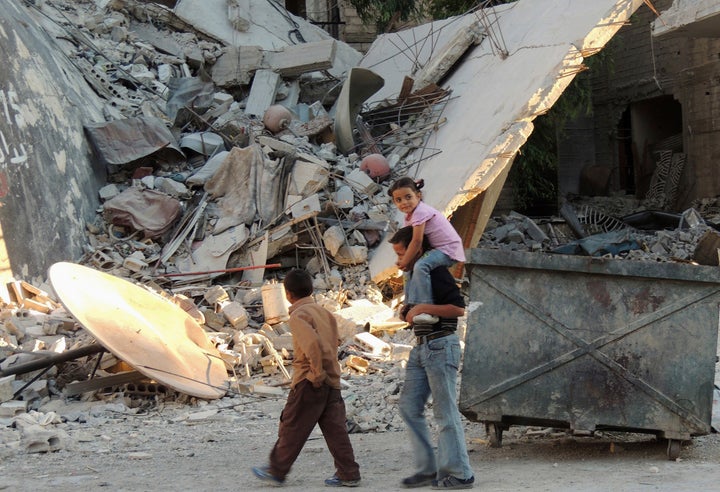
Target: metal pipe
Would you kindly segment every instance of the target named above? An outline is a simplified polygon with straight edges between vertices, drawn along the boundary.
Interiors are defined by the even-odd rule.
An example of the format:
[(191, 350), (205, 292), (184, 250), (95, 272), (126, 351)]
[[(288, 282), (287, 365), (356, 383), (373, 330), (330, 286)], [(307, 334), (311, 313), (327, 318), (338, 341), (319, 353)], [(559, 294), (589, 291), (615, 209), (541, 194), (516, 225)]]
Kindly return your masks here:
[(198, 275), (216, 273), (228, 273), (248, 270), (262, 268), (278, 268), (283, 266), (279, 263), (274, 264), (260, 265), (244, 267), (240, 267), (227, 269), (223, 269), (207, 271), (194, 272), (180, 273), (173, 273), (161, 275), (161, 277), (172, 277), (183, 276)]
[(106, 350), (102, 345), (96, 343), (83, 347), (58, 354), (44, 357), (38, 360), (12, 367), (0, 371), (0, 377), (18, 374), (22, 374), (45, 368), (55, 364), (102, 352)]

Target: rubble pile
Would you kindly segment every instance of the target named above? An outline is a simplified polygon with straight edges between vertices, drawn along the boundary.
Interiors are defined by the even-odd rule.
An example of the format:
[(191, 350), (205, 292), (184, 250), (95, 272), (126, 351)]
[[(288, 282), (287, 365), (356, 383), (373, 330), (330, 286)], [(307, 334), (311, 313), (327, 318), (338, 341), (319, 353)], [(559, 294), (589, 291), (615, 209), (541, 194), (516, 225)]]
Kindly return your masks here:
[[(205, 29), (198, 29), (159, 4), (130, 0), (80, 2), (45, 0), (32, 6), (55, 25), (67, 54), (105, 105), (105, 121), (84, 123), (88, 141), (107, 171), (107, 184), (97, 191), (101, 207), (89, 227), (86, 251), (77, 263), (142, 286), (164, 303), (177, 305), (202, 329), (228, 370), (228, 392), (215, 406), (239, 406), (237, 399), (282, 397), (290, 378), (287, 367), (292, 362), (292, 343), (281, 279), (287, 268), (302, 267), (313, 273), (317, 301), (335, 314), (344, 340), (340, 353), (349, 419), (357, 432), (398, 430), (404, 426), (394, 407), (400, 391), (402, 366), (414, 339), (394, 313), (397, 300), (371, 283), (366, 261), (386, 233), (396, 227), (387, 187), (418, 164), (407, 159), (413, 149), (423, 148), (430, 134), (443, 123), (442, 110), (451, 93), (431, 83), (414, 91), (412, 82), (396, 89), (399, 97), (365, 109), (360, 95), (383, 82), (370, 72), (357, 70), (337, 55), (337, 40), (327, 39), (269, 49), (253, 45), (232, 45)], [(133, 412), (163, 401), (197, 402), (192, 395), (182, 394), (138, 372), (108, 348), (100, 346), (62, 304), (50, 286), (17, 281), (8, 285), (11, 296), (0, 304), (0, 421), (21, 435), (2, 440), (25, 452), (55, 451), (64, 445), (68, 423), (93, 422), (107, 412)], [(535, 220), (517, 213), (491, 219), (478, 246), (540, 252), (573, 252), (570, 247), (592, 254), (655, 261), (692, 261), (708, 232), (719, 208), (707, 201), (676, 218), (678, 226), (650, 232), (624, 220), (628, 213), (608, 209), (595, 213), (576, 204), (564, 210), (563, 217)], [(96, 411), (55, 413), (53, 402), (59, 398), (97, 403)], [(245, 29), (239, 2), (229, 12), (234, 28)], [(71, 353), (78, 356), (60, 361), (59, 355)]]
[(531, 218), (515, 212), (491, 218), (478, 245), (479, 248), (502, 249), (517, 251), (578, 254), (617, 259), (658, 262), (686, 262), (707, 265), (718, 265), (717, 258), (706, 258), (705, 244), (715, 243), (718, 233), (718, 199), (703, 199), (681, 214), (647, 209), (642, 201), (634, 198), (587, 197), (561, 210), (563, 217)]
[[(392, 225), (388, 184), (415, 164), (404, 159), (441, 123), (440, 115), (449, 93), (432, 84), (413, 92), (397, 87), (402, 96), (369, 109), (360, 107), (353, 93), (341, 99), (344, 79), (359, 55), (347, 62), (333, 38), (267, 49), (260, 46), (233, 46), (206, 29), (197, 29), (160, 4), (131, 0), (80, 2), (49, 0), (28, 5), (56, 33), (55, 38), (96, 95), (105, 100), (104, 122), (84, 122), (88, 142), (107, 172), (107, 184), (97, 191), (101, 205), (95, 221), (89, 224), (86, 252), (76, 263), (142, 286), (162, 300), (179, 306), (201, 327), (229, 370), (228, 399), (241, 394), (274, 397), (283, 395), (293, 354), (284, 295), (278, 282), (287, 268), (301, 266), (313, 273), (318, 301), (336, 314), (345, 338), (343, 367), (350, 385), (349, 413), (362, 431), (399, 428), (397, 413), (389, 411), (397, 390), (386, 396), (377, 389), (398, 386), (397, 371), (385, 370), (384, 361), (401, 359), (409, 350), (406, 338), (393, 342), (396, 330), (405, 326), (370, 280), (366, 262), (369, 252)], [(149, 401), (190, 398), (140, 374), (106, 347), (98, 347), (94, 339), (60, 302), (49, 282), (38, 286), (17, 280), (0, 307), (0, 420), (19, 429), (35, 414), (46, 427), (69, 417), (36, 415), (54, 397), (90, 400), (121, 394), (126, 408), (141, 408)], [(55, 450), (63, 437), (48, 434), (25, 445), (28, 452)], [(337, 149), (335, 132), (343, 134), (343, 152)], [(241, 29), (242, 12), (236, 12), (234, 27)], [(59, 361), (59, 355), (76, 353), (73, 359)], [(335, 122), (336, 111), (346, 119)]]

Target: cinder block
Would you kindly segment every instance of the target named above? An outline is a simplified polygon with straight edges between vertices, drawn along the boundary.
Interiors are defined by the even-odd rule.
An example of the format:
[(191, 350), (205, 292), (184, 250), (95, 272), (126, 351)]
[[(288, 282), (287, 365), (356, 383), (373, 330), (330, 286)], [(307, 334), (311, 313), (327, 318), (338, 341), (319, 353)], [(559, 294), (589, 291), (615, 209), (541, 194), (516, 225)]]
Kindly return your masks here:
[(27, 409), (27, 402), (18, 400), (5, 401), (7, 402), (0, 403), (0, 417), (13, 417), (22, 413), (26, 413)]

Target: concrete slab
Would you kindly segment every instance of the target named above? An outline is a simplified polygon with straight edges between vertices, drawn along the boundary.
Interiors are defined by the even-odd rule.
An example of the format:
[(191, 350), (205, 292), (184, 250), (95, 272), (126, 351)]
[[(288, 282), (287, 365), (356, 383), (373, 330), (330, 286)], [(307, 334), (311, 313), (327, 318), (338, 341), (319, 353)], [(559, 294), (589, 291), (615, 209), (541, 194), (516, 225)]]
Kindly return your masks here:
[[(287, 46), (333, 39), (326, 31), (287, 11), (281, 6), (265, 0), (247, 0), (248, 4), (246, 20), (249, 24), (249, 28), (243, 31), (236, 30), (228, 16), (228, 4), (226, 0), (205, 0), (201, 2), (194, 0), (179, 0), (174, 9), (176, 15), (193, 26), (201, 32), (208, 34), (226, 43), (230, 46), (256, 45), (267, 51), (277, 51)], [(333, 68), (327, 70), (334, 75), (341, 75), (347, 70), (358, 63), (362, 55), (347, 44), (338, 41), (337, 43)]]
[(720, 37), (720, 0), (675, 0), (670, 8), (665, 11), (661, 12), (660, 18), (653, 22), (652, 28), (654, 36), (669, 36), (712, 37)]
[[(427, 145), (443, 152), (424, 160), (422, 148), (409, 155), (409, 162), (418, 161), (416, 176), (425, 179), (424, 200), (449, 216), (460, 206), (482, 193), (503, 173), (532, 131), (534, 118), (552, 106), (582, 67), (583, 59), (601, 49), (642, 4), (643, 0), (548, 0), (542, 2), (522, 0), (515, 3), (423, 25), (416, 28), (379, 36), (359, 65), (377, 73), (385, 79), (385, 86), (368, 100), (368, 104), (397, 96), (405, 76), (412, 76), (433, 58), (433, 48), (445, 46), (458, 30), (478, 22), (489, 34), (479, 45), (470, 48), (461, 63), (441, 84), (453, 92), (443, 114), (448, 122), (431, 135)], [(376, 249), (370, 264), (371, 275), (376, 282), (393, 274), (395, 257), (389, 244), (385, 241)], [(480, 216), (488, 218), (495, 204), (495, 199), (484, 199)], [(399, 212), (395, 218), (402, 223)]]

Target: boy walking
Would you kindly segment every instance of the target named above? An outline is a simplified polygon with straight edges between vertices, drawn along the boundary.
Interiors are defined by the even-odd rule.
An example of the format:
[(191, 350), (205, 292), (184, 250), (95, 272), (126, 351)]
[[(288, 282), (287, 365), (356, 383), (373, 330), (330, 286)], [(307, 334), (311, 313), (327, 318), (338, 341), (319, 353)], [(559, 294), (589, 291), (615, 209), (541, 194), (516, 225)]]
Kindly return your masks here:
[(291, 388), (286, 404), (281, 414), (277, 440), (269, 456), (269, 464), (251, 469), (257, 478), (274, 485), (282, 484), (315, 426), (319, 425), (336, 467), (334, 476), (325, 480), (325, 485), (355, 487), (360, 484), (360, 474), (346, 426), (346, 412), (340, 389), (341, 368), (337, 356), (339, 337), (336, 321), (331, 313), (316, 303), (312, 297), (313, 290), (312, 277), (304, 270), (292, 269), (283, 281), (288, 301), (291, 303), (289, 324), (293, 338), (294, 355)]

